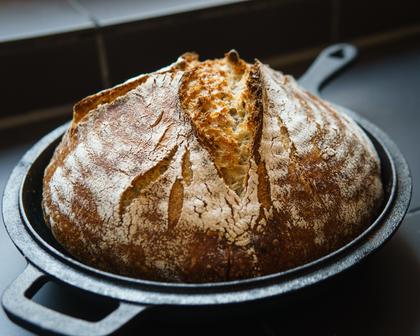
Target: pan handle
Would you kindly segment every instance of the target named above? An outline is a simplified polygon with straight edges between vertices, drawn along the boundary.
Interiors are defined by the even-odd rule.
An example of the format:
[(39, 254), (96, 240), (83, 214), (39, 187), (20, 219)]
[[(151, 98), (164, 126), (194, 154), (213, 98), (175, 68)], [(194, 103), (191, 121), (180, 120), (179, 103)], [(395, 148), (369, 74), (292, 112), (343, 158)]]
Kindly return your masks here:
[(352, 62), (357, 56), (357, 50), (355, 46), (345, 43), (333, 45), (323, 50), (305, 73), (299, 80), (300, 85), (313, 94), (320, 95), (320, 88), (327, 83), (331, 78), (342, 70)]
[(137, 315), (147, 308), (146, 307), (134, 304), (124, 302), (120, 302), (117, 308), (101, 320), (96, 322), (92, 322), (69, 316), (51, 309), (43, 306), (31, 300), (36, 293), (49, 279), (46, 275), (30, 264), (28, 264), (26, 268), (6, 290), (3, 294), (2, 301), (3, 307), (10, 319), (22, 326), (41, 334), (75, 336), (103, 336), (112, 334), (127, 323)]

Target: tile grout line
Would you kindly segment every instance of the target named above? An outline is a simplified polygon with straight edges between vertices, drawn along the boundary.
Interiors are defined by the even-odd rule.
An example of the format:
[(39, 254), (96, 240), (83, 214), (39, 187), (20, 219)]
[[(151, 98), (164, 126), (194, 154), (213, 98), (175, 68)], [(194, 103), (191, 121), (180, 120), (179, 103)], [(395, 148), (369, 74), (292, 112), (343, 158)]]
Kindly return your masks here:
[(331, 9), (331, 18), (330, 37), (330, 41), (336, 43), (339, 39), (340, 31), (339, 33), (340, 14), (341, 0), (332, 0), (330, 1)]
[(96, 42), (98, 51), (98, 57), (100, 68), (101, 73), (101, 77), (103, 89), (108, 89), (111, 85), (109, 70), (108, 59), (105, 46), (105, 43), (102, 32), (98, 30), (95, 37)]
[(98, 60), (102, 85), (103, 89), (109, 88), (111, 85), (109, 70), (108, 58), (107, 56), (104, 38), (102, 33), (100, 24), (94, 16), (77, 0), (67, 0), (68, 2), (73, 8), (92, 22), (95, 28), (95, 40), (98, 57)]

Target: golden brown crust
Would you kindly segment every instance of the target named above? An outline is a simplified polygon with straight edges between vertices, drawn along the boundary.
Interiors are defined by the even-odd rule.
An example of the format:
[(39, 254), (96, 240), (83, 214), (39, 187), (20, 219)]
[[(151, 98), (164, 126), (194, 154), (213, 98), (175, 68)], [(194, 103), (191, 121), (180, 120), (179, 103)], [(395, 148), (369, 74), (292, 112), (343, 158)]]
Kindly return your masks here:
[(219, 173), (229, 187), (239, 194), (242, 192), (249, 165), (248, 159), (250, 155), (252, 139), (254, 135), (254, 130), (252, 116), (253, 109), (250, 91), (246, 89), (251, 66), (240, 60), (238, 54), (234, 51), (230, 51), (224, 59), (203, 61), (184, 75), (183, 84), (180, 89), (180, 98), (183, 110), (187, 113), (191, 120), (197, 136), (210, 154)]
[(355, 237), (371, 222), (380, 207), (383, 195), (378, 157), (368, 138), (353, 121), (334, 110), (329, 104), (299, 88), (293, 79), (269, 68), (257, 61), (251, 65), (241, 60), (235, 51), (231, 51), (222, 59), (199, 62), (196, 54), (185, 54), (174, 64), (157, 72), (135, 78), (119, 86), (86, 98), (76, 105), (72, 125), (57, 148), (44, 176), (43, 205), (45, 216), (56, 239), (75, 257), (98, 268), (121, 274), (153, 280), (195, 282), (219, 281), (251, 277), (281, 271), (313, 260), (341, 246)]

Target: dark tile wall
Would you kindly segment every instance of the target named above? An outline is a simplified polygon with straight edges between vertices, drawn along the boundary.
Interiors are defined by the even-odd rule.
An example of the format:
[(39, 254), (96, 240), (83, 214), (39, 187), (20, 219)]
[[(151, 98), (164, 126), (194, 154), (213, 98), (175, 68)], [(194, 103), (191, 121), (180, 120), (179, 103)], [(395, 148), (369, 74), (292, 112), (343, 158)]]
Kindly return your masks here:
[(0, 49), (0, 70), (2, 101), (2, 106), (0, 110), (0, 116), (13, 115), (20, 112), (74, 102), (87, 95), (95, 92), (102, 88), (98, 58), (98, 54), (94, 32), (84, 32), (86, 33), (71, 34), (65, 38), (51, 41), (44, 41), (36, 40), (24, 46), (18, 46)]
[[(231, 10), (225, 11), (223, 15), (219, 12), (210, 13), (200, 12), (178, 16), (175, 24), (172, 20), (156, 22), (152, 21), (145, 24), (132, 24), (128, 26), (110, 27), (105, 30), (105, 42), (112, 84), (118, 83), (136, 74), (155, 70), (176, 60), (178, 56), (187, 51), (197, 51), (202, 58), (219, 57), (234, 47), (246, 59), (251, 60), (255, 57), (263, 58), (270, 55), (282, 53), (328, 42), (330, 25), (328, 0), (313, 0), (305, 5), (306, 10), (303, 10), (303, 1), (273, 2), (260, 4), (251, 3), (240, 10), (235, 10), (235, 6), (231, 6)], [(308, 35), (308, 27), (312, 28)]]
[(349, 38), (356, 37), (367, 34), (375, 33), (402, 27), (420, 22), (420, 2), (417, 0), (400, 0), (396, 1), (384, 0), (340, 0), (339, 6), (340, 17), (338, 31), (341, 38)]
[[(127, 0), (105, 3), (95, 0), (62, 0), (41, 2), (47, 8), (36, 12), (36, 20), (20, 11), (13, 15), (13, 8), (27, 8), (27, 2), (23, 0), (0, 2), (0, 73), (3, 102), (0, 112), (0, 118), (31, 110), (67, 103), (73, 103), (87, 95), (107, 86), (121, 82), (139, 73), (152, 71), (172, 62), (185, 51), (196, 51), (203, 57), (218, 57), (231, 48), (237, 49), (244, 58), (250, 60), (254, 57), (263, 58), (343, 40), (414, 24), (420, 22), (420, 3), (413, 0), (388, 1), (336, 0), (260, 0), (256, 1), (220, 0), (212, 2), (208, 0), (178, 0), (182, 5), (175, 6), (172, 0), (159, 0), (144, 3)], [(53, 22), (59, 22), (56, 32), (53, 28)], [(18, 38), (14, 27), (20, 27)], [(7, 4), (7, 12), (1, 9)], [(113, 6), (120, 6), (113, 12)], [(162, 9), (167, 5), (167, 13)], [(44, 21), (47, 28), (42, 28)]]

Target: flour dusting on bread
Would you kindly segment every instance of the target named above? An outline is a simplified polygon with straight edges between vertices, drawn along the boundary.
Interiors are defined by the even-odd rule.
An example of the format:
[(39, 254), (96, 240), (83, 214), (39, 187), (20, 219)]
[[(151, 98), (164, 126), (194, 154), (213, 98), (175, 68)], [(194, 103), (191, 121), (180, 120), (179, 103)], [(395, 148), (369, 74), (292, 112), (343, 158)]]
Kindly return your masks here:
[(54, 155), (44, 177), (43, 206), (45, 217), (58, 241), (74, 256), (87, 263), (104, 270), (141, 278), (170, 281), (203, 282), (230, 280), (272, 273), (300, 265), (326, 254), (348, 242), (365, 229), (376, 215), (381, 205), (383, 195), (379, 159), (369, 139), (354, 121), (335, 110), (331, 105), (301, 88), (294, 79), (257, 61), (253, 65), (241, 60), (236, 51), (230, 51), (222, 59), (199, 61), (196, 54), (185, 54), (175, 63), (157, 72), (137, 77), (116, 87), (86, 98), (76, 105), (73, 122)]

